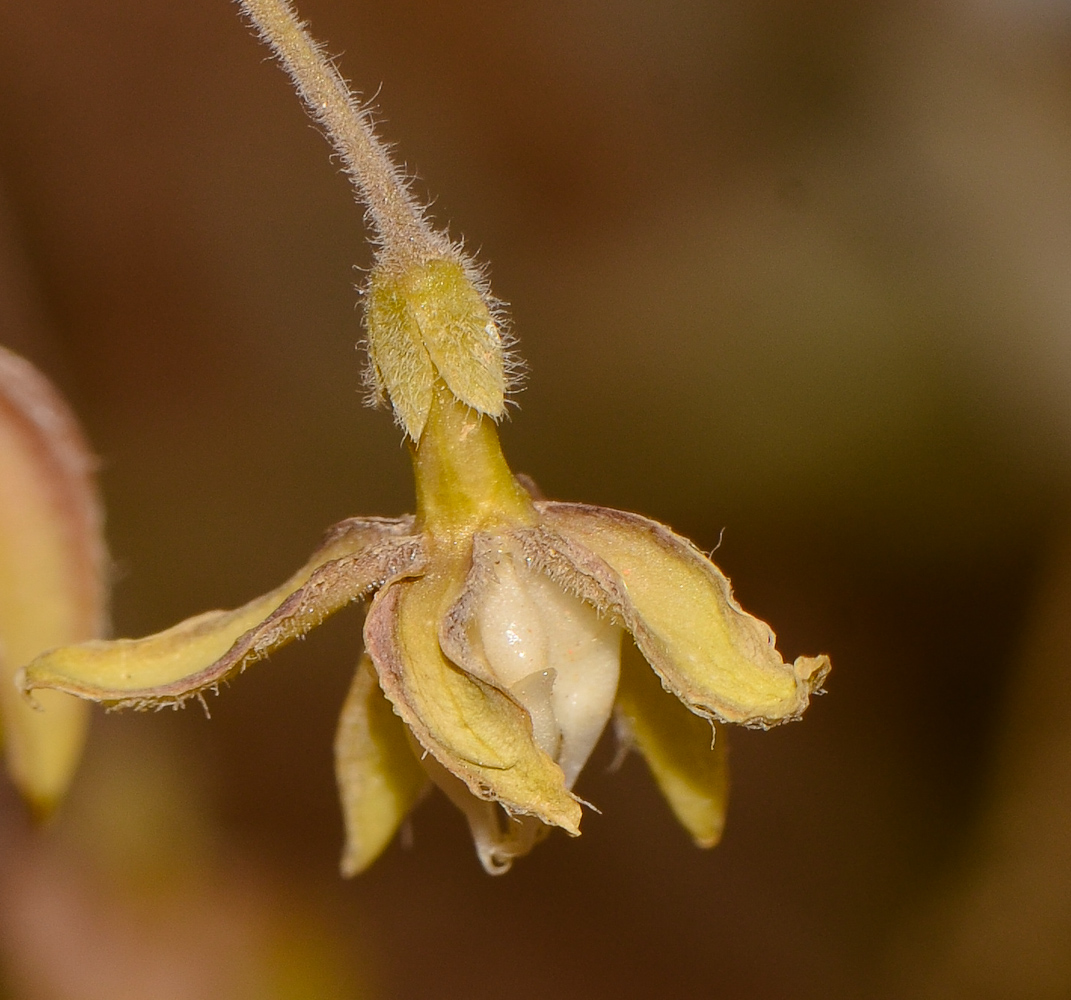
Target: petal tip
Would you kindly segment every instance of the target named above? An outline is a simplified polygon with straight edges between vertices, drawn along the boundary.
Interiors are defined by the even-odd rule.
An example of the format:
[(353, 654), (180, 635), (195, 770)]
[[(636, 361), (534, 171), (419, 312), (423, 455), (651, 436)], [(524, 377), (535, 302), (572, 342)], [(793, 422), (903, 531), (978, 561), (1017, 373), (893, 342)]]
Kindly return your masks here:
[(368, 858), (362, 857), (347, 849), (344, 849), (339, 866), (339, 871), (342, 878), (349, 879), (361, 874), (370, 867), (374, 857)]
[(580, 825), (583, 814), (581, 803), (570, 793), (571, 802), (564, 808), (548, 815), (558, 827), (562, 829), (571, 837), (579, 837), (581, 833)]
[(815, 657), (801, 656), (794, 661), (793, 670), (798, 681), (805, 691), (805, 696), (825, 694), (825, 690), (823, 685), (832, 668), (830, 657), (824, 653)]
[(701, 834), (693, 834), (693, 842), (696, 847), (705, 850), (713, 849), (718, 846), (722, 839), (724, 831), (724, 823), (714, 830)]

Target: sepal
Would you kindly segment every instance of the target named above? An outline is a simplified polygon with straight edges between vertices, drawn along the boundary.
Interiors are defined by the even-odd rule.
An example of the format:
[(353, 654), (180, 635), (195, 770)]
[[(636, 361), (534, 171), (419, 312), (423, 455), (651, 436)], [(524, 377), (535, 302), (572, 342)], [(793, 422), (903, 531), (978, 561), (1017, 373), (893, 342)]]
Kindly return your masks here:
[(504, 413), (506, 382), (504, 349), (498, 326), (475, 281), (459, 260), (439, 258), (417, 263), (395, 264), (389, 261), (377, 265), (370, 278), (367, 296), (367, 328), (373, 387), (390, 400), (398, 420), (413, 441), (419, 441), (431, 406), (435, 379), (440, 377), (456, 399), (478, 412), (496, 418)]

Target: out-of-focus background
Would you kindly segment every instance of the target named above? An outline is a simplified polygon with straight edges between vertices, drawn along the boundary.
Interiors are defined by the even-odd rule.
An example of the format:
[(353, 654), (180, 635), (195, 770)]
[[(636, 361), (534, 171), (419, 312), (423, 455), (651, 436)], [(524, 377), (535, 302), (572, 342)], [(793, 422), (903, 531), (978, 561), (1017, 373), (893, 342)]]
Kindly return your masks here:
[[(530, 377), (503, 435), (509, 458), (549, 495), (641, 511), (712, 548), (745, 607), (774, 624), (784, 654), (831, 653), (830, 690), (797, 726), (732, 734), (733, 799), (724, 844), (700, 853), (674, 824), (638, 758), (611, 774), (612, 746), (602, 746), (577, 790), (598, 805), (577, 842), (557, 835), (499, 880), (479, 869), (459, 814), (431, 796), (377, 866), (350, 883), (335, 874), (342, 836), (330, 762), (334, 722), (359, 650), (360, 613), (352, 610), (245, 675), (202, 711), (96, 717), (85, 769), (66, 808), (43, 835), (31, 831), (9, 789), (0, 798), (0, 990), (19, 1000), (272, 997), (419, 998), (873, 997), (1056, 998), (1071, 994), (1071, 164), (1071, 5), (1063, 0), (555, 2), (302, 0), (301, 9), (362, 93), (375, 94), (383, 129), (446, 225), (490, 264), (494, 291), (509, 302)], [(99, 456), (115, 568), (114, 634), (135, 635), (263, 592), (300, 564), (329, 524), (353, 514), (395, 515), (411, 508), (408, 459), (387, 414), (363, 408), (356, 284), (370, 260), (361, 213), (285, 80), (224, 0), (41, 0), (0, 6), (0, 341), (40, 364), (70, 397)]]

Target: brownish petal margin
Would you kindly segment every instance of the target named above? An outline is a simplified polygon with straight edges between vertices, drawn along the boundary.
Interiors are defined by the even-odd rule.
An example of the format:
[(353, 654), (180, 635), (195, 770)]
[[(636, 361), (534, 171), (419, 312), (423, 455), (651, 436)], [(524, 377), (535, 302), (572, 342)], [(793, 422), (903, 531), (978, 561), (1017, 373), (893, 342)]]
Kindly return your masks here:
[(330, 615), (402, 573), (419, 571), (424, 550), (420, 536), (413, 536), (411, 518), (397, 519), (351, 519), (334, 526), (312, 558), (283, 585), (235, 610), (206, 612), (146, 638), (96, 642), (54, 650), (34, 660), (25, 670), (20, 682), (24, 691), (46, 686), (114, 706), (144, 708), (178, 703), (211, 688), (290, 641), (308, 632)]
[(467, 673), (444, 657), (438, 638), (440, 624), (457, 595), (464, 570), (442, 564), (419, 579), (394, 583), (377, 593), (365, 623), (365, 643), (379, 674), (382, 689), (421, 745), (481, 799), (496, 800), (511, 813), (535, 816), (549, 825), (557, 825), (577, 836), (582, 807), (566, 788), (561, 770), (535, 743), (528, 713), (502, 690), (480, 678)]
[(791, 665), (784, 663), (775, 648), (775, 637), (768, 625), (743, 611), (734, 600), (728, 580), (695, 546), (659, 523), (631, 513), (585, 505), (544, 501), (535, 503), (543, 519), (537, 528), (515, 530), (528, 559), (560, 584), (601, 609), (619, 616), (664, 684), (694, 712), (712, 719), (763, 728), (800, 717), (830, 670), (828, 656), (800, 657)]

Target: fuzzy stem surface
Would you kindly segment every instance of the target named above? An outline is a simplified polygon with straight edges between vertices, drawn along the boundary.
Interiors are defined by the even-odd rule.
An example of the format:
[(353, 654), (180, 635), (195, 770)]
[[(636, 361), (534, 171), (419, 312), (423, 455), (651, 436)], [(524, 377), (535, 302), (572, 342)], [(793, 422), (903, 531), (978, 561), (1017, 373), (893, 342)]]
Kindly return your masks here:
[(288, 0), (237, 0), (239, 6), (287, 71), (313, 119), (322, 126), (346, 165), (346, 170), (360, 198), (365, 205), (380, 242), (381, 253), (393, 263), (404, 264), (453, 255), (449, 239), (431, 229), (383, 145), (375, 135), (369, 115), (328, 57), (300, 20)]

